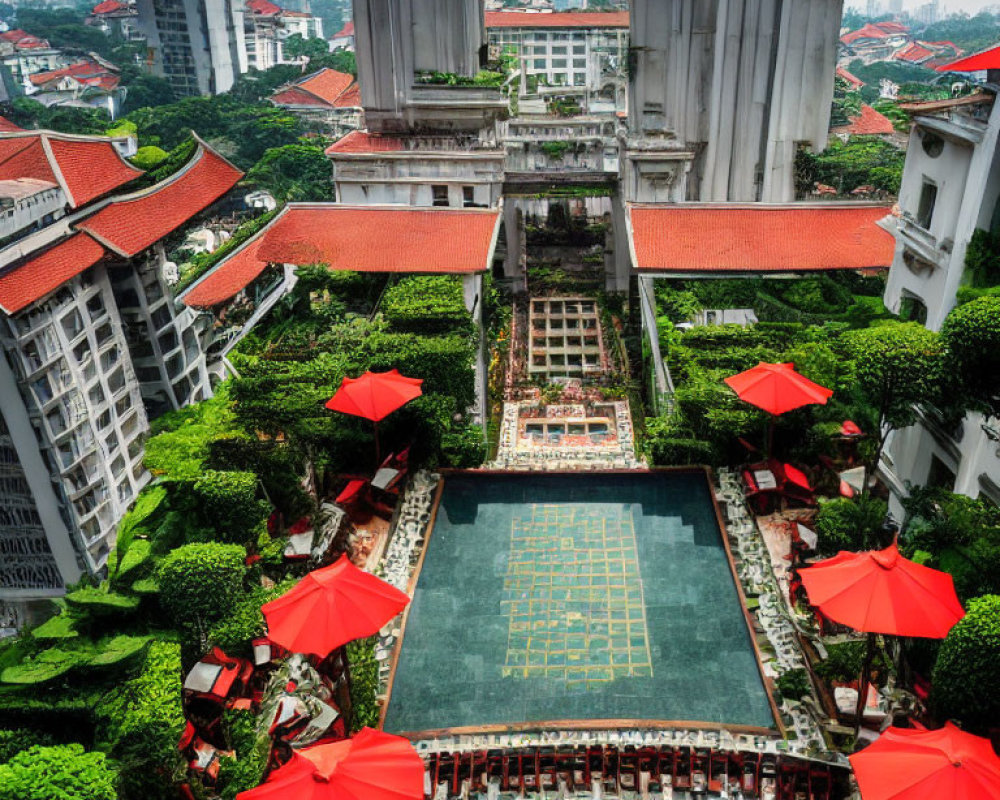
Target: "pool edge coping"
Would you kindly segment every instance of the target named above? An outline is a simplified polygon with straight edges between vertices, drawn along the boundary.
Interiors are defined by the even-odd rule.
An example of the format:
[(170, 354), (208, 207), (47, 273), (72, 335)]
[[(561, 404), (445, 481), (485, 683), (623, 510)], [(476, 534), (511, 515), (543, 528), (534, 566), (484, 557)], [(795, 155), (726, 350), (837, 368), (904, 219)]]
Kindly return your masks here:
[[(685, 720), (585, 719), (529, 721), (521, 723), (490, 723), (472, 726), (458, 726), (401, 732), (397, 734), (413, 741), (458, 735), (525, 732), (556, 728), (566, 730), (598, 730), (612, 728), (687, 728), (695, 730), (725, 730), (740, 734), (785, 738), (786, 732), (773, 693), (773, 680), (764, 673), (763, 661), (747, 600), (733, 559), (728, 533), (712, 480), (713, 470), (709, 465), (653, 466), (639, 469), (572, 470), (529, 470), (440, 468), (436, 471), (440, 476), (436, 489), (420, 555), (407, 584), (407, 593), (412, 601), (430, 542), (447, 477), (460, 475), (526, 477), (532, 474), (553, 475), (634, 475), (668, 473), (702, 474), (705, 478), (720, 537), (740, 604), (761, 682), (775, 724), (773, 728), (747, 725)], [(412, 602), (405, 609), (391, 658), (389, 675), (379, 711), (378, 730), (384, 729)]]

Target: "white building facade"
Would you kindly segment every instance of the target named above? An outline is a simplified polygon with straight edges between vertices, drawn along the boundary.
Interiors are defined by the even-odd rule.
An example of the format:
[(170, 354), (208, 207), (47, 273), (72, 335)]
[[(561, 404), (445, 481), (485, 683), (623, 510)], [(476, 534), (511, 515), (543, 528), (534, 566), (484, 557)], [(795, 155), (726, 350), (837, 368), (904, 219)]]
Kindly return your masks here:
[[(964, 258), (975, 230), (996, 231), (1000, 226), (1000, 104), (995, 103), (996, 87), (988, 85), (983, 93), (955, 100), (909, 105), (913, 121), (899, 198), (899, 216), (887, 218), (882, 224), (896, 236), (896, 251), (883, 300), (891, 311), (924, 323), (930, 330), (939, 330), (957, 301), (957, 291), (969, 281)], [(909, 485), (935, 484), (972, 497), (983, 495), (1000, 504), (1000, 444), (995, 420), (987, 420), (978, 414), (969, 414), (956, 429), (947, 429), (931, 414), (925, 414), (917, 425), (895, 432), (888, 442), (881, 469), (893, 492), (892, 513), (901, 514), (900, 497), (905, 497)]]

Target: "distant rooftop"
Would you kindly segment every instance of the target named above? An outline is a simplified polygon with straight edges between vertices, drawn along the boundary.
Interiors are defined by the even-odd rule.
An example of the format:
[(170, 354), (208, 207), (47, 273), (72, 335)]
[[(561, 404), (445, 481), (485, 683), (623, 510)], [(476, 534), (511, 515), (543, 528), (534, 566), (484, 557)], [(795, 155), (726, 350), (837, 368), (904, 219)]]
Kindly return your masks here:
[(860, 114), (849, 118), (849, 124), (832, 128), (831, 132), (836, 134), (859, 135), (891, 135), (895, 130), (891, 121), (877, 110), (866, 104), (862, 104)]
[(624, 11), (608, 12), (558, 12), (519, 10), (485, 12), (486, 28), (629, 28), (629, 13)]

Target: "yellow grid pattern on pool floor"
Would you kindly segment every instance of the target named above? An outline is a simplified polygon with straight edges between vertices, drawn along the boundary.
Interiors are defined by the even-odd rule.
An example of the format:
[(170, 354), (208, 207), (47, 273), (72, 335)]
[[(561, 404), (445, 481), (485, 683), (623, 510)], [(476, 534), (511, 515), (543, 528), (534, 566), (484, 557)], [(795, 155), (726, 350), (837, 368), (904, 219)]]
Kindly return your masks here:
[(635, 530), (631, 512), (621, 505), (615, 515), (606, 514), (607, 506), (599, 510), (559, 504), (533, 504), (528, 517), (515, 517), (511, 524), (511, 544), (501, 606), (509, 620), (508, 641), (503, 675), (523, 678), (538, 677), (567, 681), (568, 686), (591, 685), (629, 676), (652, 677), (652, 667)]

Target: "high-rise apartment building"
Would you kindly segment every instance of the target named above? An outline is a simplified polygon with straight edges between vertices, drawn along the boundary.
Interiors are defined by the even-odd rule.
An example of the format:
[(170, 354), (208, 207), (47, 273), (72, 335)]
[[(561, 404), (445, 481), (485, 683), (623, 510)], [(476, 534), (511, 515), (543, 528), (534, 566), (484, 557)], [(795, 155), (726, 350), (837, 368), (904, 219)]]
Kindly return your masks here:
[(178, 93), (188, 95), (216, 94), (227, 91), (241, 74), (247, 71), (247, 58), (244, 28), (244, 0), (138, 0), (138, 28), (146, 37), (148, 66), (155, 74), (165, 77)]
[(212, 383), (208, 362), (200, 344), (200, 321), (192, 311), (177, 307), (163, 277), (164, 238), (228, 192), (243, 174), (202, 143), (184, 168), (162, 182), (129, 192), (144, 176), (119, 156), (112, 140), (39, 131), (0, 135), (0, 242), (0, 577), (0, 604), (29, 616), (32, 601), (57, 595), (84, 573), (99, 574), (107, 561), (118, 522), (149, 477), (141, 459), (150, 416), (210, 395)]

